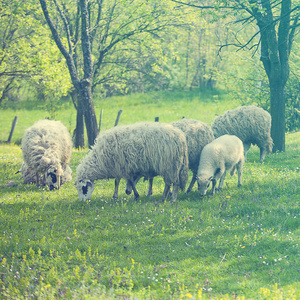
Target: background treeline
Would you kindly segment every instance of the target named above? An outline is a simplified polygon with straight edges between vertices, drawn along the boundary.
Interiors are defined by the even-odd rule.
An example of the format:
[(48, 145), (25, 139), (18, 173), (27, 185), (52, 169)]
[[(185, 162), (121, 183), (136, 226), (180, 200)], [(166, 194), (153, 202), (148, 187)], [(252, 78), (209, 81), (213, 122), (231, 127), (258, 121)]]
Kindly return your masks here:
[[(221, 89), (243, 104), (256, 103), (266, 109), (270, 109), (268, 81), (261, 63), (258, 37), (254, 37), (250, 44), (249, 40), (256, 33), (256, 24), (250, 23), (236, 22), (236, 16), (232, 13), (224, 12), (217, 9), (199, 10), (170, 1), (128, 1), (116, 0), (109, 2), (95, 1), (100, 8), (97, 15), (90, 15), (91, 22), (98, 18), (98, 35), (93, 38), (95, 52), (104, 54), (100, 57), (92, 56), (96, 64), (92, 87), (94, 98), (101, 98), (132, 93), (144, 93), (161, 90)], [(56, 45), (43, 15), (40, 3), (33, 1), (1, 1), (0, 8), (0, 105), (2, 109), (9, 107), (18, 107), (20, 103), (37, 99), (44, 108), (49, 111), (50, 117), (54, 118), (56, 110), (61, 108), (62, 99), (72, 101), (76, 107), (77, 101), (65, 60)], [(300, 129), (299, 72), (299, 38), (296, 34), (290, 59), (290, 75), (286, 88), (286, 130), (291, 131)], [(67, 36), (63, 35), (67, 23), (71, 40), (80, 43), (78, 28), (78, 3), (71, 1), (49, 2), (48, 10), (52, 14), (55, 25), (64, 42), (67, 43)], [(81, 49), (75, 44), (74, 51), (79, 74), (83, 72), (82, 67), (84, 63), (79, 53)], [(66, 17), (66, 24), (60, 23), (60, 12)]]

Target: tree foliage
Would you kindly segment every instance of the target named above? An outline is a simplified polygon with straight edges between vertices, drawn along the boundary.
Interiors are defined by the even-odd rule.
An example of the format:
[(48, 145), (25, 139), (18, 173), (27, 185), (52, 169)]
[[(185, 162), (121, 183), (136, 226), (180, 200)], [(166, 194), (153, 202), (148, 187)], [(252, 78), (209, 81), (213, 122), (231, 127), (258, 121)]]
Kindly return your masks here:
[(22, 80), (36, 85), (42, 90), (45, 95), (51, 94), (51, 97), (60, 97), (68, 92), (70, 85), (70, 81), (65, 75), (65, 65), (61, 60), (59, 53), (53, 42), (45, 32), (44, 28), (42, 27), (38, 18), (40, 15), (39, 7), (33, 2), (29, 1), (19, 1), (13, 0), (11, 1), (1, 1), (0, 8), (0, 16), (1, 20), (0, 27), (0, 40), (1, 44), (0, 51), (0, 96), (2, 100), (12, 87), (15, 82)]
[[(235, 39), (226, 46), (233, 45), (241, 49), (248, 49), (259, 53), (262, 64), (269, 83), (270, 95), (270, 110), (272, 118), (272, 122), (271, 133), (274, 143), (273, 151), (285, 151), (285, 106), (286, 102), (285, 93), (285, 87), (289, 77), (289, 60), (296, 31), (298, 27), (299, 13), (298, 1), (287, 0), (283, 1), (279, 0), (220, 0), (216, 1), (208, 1), (205, 3), (197, 1), (188, 2), (185, 4), (195, 7), (213, 9), (214, 12), (221, 9), (228, 13), (229, 12), (242, 27), (249, 26), (253, 28), (255, 32), (251, 35), (245, 44), (239, 40), (239, 33), (235, 34)], [(184, 3), (180, 1), (172, 0), (174, 3)], [(213, 5), (206, 5), (208, 3)]]

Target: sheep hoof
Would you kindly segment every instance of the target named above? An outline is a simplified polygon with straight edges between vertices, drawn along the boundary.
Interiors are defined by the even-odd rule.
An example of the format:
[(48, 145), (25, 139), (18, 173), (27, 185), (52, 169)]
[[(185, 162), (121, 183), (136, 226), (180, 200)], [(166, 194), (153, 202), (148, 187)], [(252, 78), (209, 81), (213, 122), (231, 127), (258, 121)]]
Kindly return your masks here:
[(240, 187), (243, 185), (239, 183), (237, 186)]

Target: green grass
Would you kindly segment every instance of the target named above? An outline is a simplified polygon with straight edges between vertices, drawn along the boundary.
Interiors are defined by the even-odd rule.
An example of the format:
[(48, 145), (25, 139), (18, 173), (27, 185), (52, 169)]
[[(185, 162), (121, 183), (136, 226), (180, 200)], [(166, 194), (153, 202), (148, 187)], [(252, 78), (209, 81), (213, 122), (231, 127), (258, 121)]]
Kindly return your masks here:
[[(238, 105), (214, 89), (213, 91), (172, 92), (154, 92), (147, 94), (136, 94), (128, 96), (121, 96), (104, 99), (99, 99), (95, 96), (94, 103), (98, 121), (99, 121), (101, 108), (103, 111), (101, 130), (105, 130), (114, 126), (118, 111), (123, 109), (119, 124), (128, 124), (140, 121), (154, 121), (155, 117), (159, 117), (161, 122), (171, 122), (180, 119), (184, 116), (188, 118), (200, 119), (204, 122), (210, 124), (216, 115), (221, 114), (226, 110)], [(49, 112), (41, 109), (42, 103), (32, 101), (29, 103), (8, 103), (0, 112), (0, 126), (2, 129), (0, 132), (0, 141), (7, 141), (11, 128), (12, 122), (15, 116), (18, 116), (18, 121), (12, 139), (13, 143), (20, 144), (24, 131), (36, 121), (50, 116)], [(55, 119), (62, 121), (72, 134), (76, 125), (76, 112), (72, 103), (63, 102), (57, 107)]]
[[(243, 186), (237, 189), (237, 175), (226, 177), (225, 188), (214, 196), (200, 197), (195, 189), (189, 194), (180, 193), (176, 203), (160, 202), (164, 182), (158, 177), (154, 179), (154, 196), (146, 198), (147, 182), (140, 182), (137, 187), (142, 197), (136, 202), (124, 192), (125, 183), (121, 181), (118, 201), (111, 201), (114, 184), (113, 180), (98, 180), (90, 202), (79, 202), (73, 180), (54, 192), (21, 183), (15, 173), (22, 163), (22, 154), (18, 145), (0, 145), (0, 299), (37, 298), (42, 299), (212, 299), (299, 299), (300, 255), (299, 243), (300, 239), (300, 132), (287, 135), (286, 152), (268, 155), (263, 164), (259, 163), (259, 149), (253, 146), (248, 154), (248, 160), (244, 167)], [(153, 112), (149, 120), (158, 115), (170, 121), (192, 109), (191, 116), (195, 118), (197, 113), (210, 119), (219, 110), (237, 106), (224, 99), (217, 104), (193, 99), (194, 109), (190, 108), (188, 100), (160, 101), (161, 106), (156, 110), (156, 99), (153, 103), (143, 102), (137, 106), (138, 98), (119, 97), (122, 104), (118, 105), (118, 98), (111, 100), (114, 104), (109, 108), (108, 99), (104, 113), (110, 111), (109, 124), (119, 108), (124, 108), (123, 122), (127, 123), (126, 111), (132, 111), (132, 120), (144, 119), (152, 106)], [(88, 151), (73, 151), (71, 167), (74, 173), (81, 159)], [(13, 187), (3, 187), (10, 180), (18, 184)], [(196, 101), (203, 106), (201, 111), (195, 107)]]

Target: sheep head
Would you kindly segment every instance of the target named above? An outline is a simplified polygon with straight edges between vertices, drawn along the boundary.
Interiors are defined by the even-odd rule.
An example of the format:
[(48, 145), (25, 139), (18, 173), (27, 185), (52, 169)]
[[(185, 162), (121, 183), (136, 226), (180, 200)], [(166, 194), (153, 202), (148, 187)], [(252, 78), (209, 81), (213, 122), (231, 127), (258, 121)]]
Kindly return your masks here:
[[(135, 174), (132, 178), (131, 182), (130, 180), (127, 180), (126, 182), (126, 186), (125, 191), (127, 195), (130, 195), (133, 189), (132, 184), (133, 183), (135, 187), (136, 185), (142, 176), (143, 175), (137, 174)], [(144, 180), (146, 180), (145, 178)]]
[(61, 175), (62, 170), (61, 166), (55, 167), (57, 166), (53, 166), (49, 167), (46, 173), (46, 182), (49, 187), (50, 190), (59, 189), (59, 188), (61, 184)]
[(94, 182), (91, 181), (87, 179), (83, 179), (85, 180), (78, 180), (80, 181), (76, 183), (76, 187), (78, 192), (79, 199), (80, 201), (84, 201), (89, 200), (94, 189)]
[(213, 180), (213, 176), (208, 177), (206, 176), (197, 176), (198, 190), (199, 191), (201, 196), (207, 195), (206, 194), (206, 193), (209, 188), (211, 183), (214, 179)]

